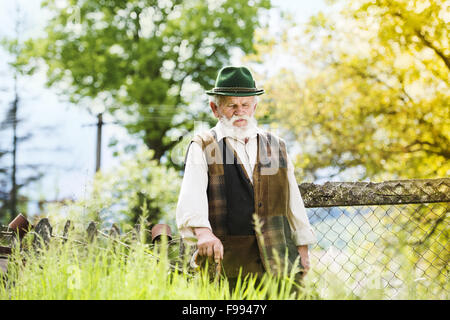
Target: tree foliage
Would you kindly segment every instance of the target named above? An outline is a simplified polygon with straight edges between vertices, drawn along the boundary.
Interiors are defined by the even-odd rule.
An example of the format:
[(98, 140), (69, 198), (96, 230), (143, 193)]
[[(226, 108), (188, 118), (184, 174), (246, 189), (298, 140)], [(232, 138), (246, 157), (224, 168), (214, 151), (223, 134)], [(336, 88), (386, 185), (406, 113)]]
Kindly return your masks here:
[(20, 14), (20, 9), (18, 6), (16, 10), (17, 17), (15, 19), (15, 31), (13, 37), (0, 39), (0, 47), (9, 56), (11, 61), (7, 61), (8, 67), (6, 76), (2, 78), (7, 86), (5, 92), (1, 95), (7, 103), (2, 103), (6, 108), (3, 109), (0, 121), (0, 134), (1, 138), (0, 145), (0, 222), (7, 223), (20, 212), (25, 212), (27, 207), (28, 199), (24, 193), (24, 189), (31, 184), (41, 179), (44, 174), (41, 169), (41, 165), (37, 163), (25, 164), (18, 160), (20, 158), (23, 144), (32, 138), (34, 134), (28, 133), (23, 133), (22, 124), (24, 120), (21, 116), (21, 110), (24, 105), (22, 97), (26, 90), (21, 85), (19, 81), (26, 77), (26, 74), (32, 73), (34, 67), (28, 64), (25, 57), (26, 46), (20, 36), (24, 29)]
[[(321, 169), (327, 169), (325, 176), (329, 179), (331, 169), (343, 180), (368, 179), (372, 181), (394, 179), (441, 178), (450, 175), (450, 96), (449, 83), (450, 69), (449, 20), (448, 1), (373, 0), (350, 0), (346, 1), (334, 1), (341, 10), (313, 16), (305, 28), (286, 29), (276, 45), (267, 33), (260, 33), (263, 56), (248, 58), (263, 60), (282, 55), (295, 56), (299, 66), (283, 70), (266, 80), (264, 87), (268, 93), (258, 109), (260, 116), (268, 116), (291, 134), (291, 139), (300, 149), (296, 161), (297, 173), (301, 180), (320, 178)], [(446, 283), (448, 272), (448, 205), (434, 207), (403, 208), (383, 216), (381, 235), (389, 237), (382, 250), (395, 256), (401, 250), (415, 266), (415, 275), (423, 274)], [(350, 177), (353, 169), (356, 174)]]
[[(170, 224), (175, 229), (175, 211), (181, 178), (175, 170), (158, 164), (156, 160), (151, 160), (154, 152), (144, 147), (132, 154), (119, 154), (120, 163), (111, 169), (97, 173), (86, 197), (68, 206), (67, 210), (71, 210), (69, 218), (77, 220), (83, 219), (87, 221), (94, 220), (105, 222), (119, 222), (127, 226), (133, 226), (139, 222), (140, 217), (144, 211), (148, 214), (148, 223), (153, 224), (161, 222)], [(62, 208), (55, 207), (48, 210), (60, 216)], [(77, 208), (83, 208), (81, 213)]]
[[(446, 8), (445, 1), (376, 1), (356, 0), (340, 2), (342, 8), (339, 13), (325, 15), (321, 13), (313, 17), (302, 32), (286, 31), (279, 45), (285, 54), (298, 57), (304, 67), (280, 71), (276, 76), (266, 79), (265, 88), (268, 93), (259, 110), (261, 116), (269, 114), (272, 120), (287, 129), (301, 149), (296, 164), (301, 178), (316, 179), (323, 168), (334, 168), (336, 175), (352, 168), (360, 171), (358, 179), (384, 180), (391, 178), (433, 178), (447, 176), (450, 172), (450, 136), (449, 63), (450, 51), (448, 29), (448, 3)], [(266, 58), (274, 51), (273, 42), (268, 51), (265, 45)]]
[(213, 85), (218, 69), (229, 62), (230, 53), (233, 48), (239, 48), (246, 53), (254, 52), (252, 40), (254, 29), (260, 25), (259, 12), (270, 7), (270, 0), (224, 0), (220, 1), (200, 0), (187, 1), (175, 0), (100, 0), (71, 0), (63, 1), (47, 0), (42, 4), (53, 14), (46, 27), (45, 38), (29, 41), (30, 57), (42, 58), (48, 68), (48, 85), (56, 87), (74, 103), (82, 103), (88, 98), (87, 104), (92, 107), (92, 99), (103, 105), (110, 112), (120, 117), (130, 132), (139, 135), (150, 149), (155, 150), (154, 159), (159, 159), (178, 141), (173, 141), (165, 135), (173, 128), (192, 129), (194, 115), (196, 120), (208, 119), (208, 114), (196, 115), (187, 107), (186, 94), (194, 85), (208, 88)]

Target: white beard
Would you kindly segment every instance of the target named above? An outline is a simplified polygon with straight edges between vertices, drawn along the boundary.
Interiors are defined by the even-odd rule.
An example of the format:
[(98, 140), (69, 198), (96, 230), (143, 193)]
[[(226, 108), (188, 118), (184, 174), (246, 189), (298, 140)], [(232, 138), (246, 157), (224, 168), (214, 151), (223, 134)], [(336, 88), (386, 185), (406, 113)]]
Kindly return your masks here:
[[(222, 125), (224, 132), (225, 136), (229, 136), (239, 140), (243, 140), (252, 136), (256, 135), (257, 131), (257, 123), (256, 119), (252, 116), (251, 117), (246, 115), (240, 116), (233, 115), (231, 119), (228, 120), (225, 116), (221, 116), (219, 119)], [(242, 127), (233, 126), (233, 122), (240, 119), (244, 119), (247, 120), (247, 125)]]

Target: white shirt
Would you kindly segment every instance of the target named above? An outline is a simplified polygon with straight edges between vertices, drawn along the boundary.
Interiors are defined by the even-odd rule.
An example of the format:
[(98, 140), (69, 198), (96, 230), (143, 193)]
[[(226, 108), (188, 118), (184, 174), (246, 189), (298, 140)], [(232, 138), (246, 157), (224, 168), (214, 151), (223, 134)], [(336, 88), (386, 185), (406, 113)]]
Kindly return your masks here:
[[(206, 158), (201, 146), (196, 143), (191, 143), (186, 161), (185, 170), (176, 211), (176, 222), (181, 235), (187, 242), (195, 243), (196, 239), (192, 228), (203, 227), (212, 228), (208, 219), (208, 200), (207, 196), (208, 176), (208, 168)], [(289, 185), (290, 199), (289, 203), (292, 214), (287, 217), (291, 228), (293, 240), (297, 246), (311, 244), (316, 242), (316, 238), (309, 222), (294, 173), (294, 167), (288, 155), (287, 173)], [(256, 133), (246, 142), (226, 135), (228, 141), (235, 150), (252, 182), (252, 178), (253, 169), (256, 163), (258, 146), (257, 139), (257, 133)], [(218, 142), (225, 136), (220, 120), (214, 128), (217, 135)], [(257, 132), (261, 132), (259, 128)]]

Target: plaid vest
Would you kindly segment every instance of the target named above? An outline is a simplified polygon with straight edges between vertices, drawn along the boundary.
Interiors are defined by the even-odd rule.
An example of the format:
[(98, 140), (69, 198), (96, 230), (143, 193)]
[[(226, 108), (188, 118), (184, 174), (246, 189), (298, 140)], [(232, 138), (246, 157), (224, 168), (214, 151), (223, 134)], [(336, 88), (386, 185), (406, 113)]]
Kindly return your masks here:
[[(266, 272), (279, 274), (285, 271), (290, 272), (297, 257), (300, 259), (295, 245), (292, 239), (290, 227), (287, 219), (287, 215), (290, 209), (289, 202), (289, 187), (287, 175), (287, 154), (284, 141), (265, 131), (265, 134), (258, 134), (258, 145), (257, 160), (253, 174), (253, 185), (256, 216), (259, 221), (255, 226), (260, 257)], [(191, 142), (198, 143), (205, 154), (208, 166), (208, 184), (207, 191), (209, 211), (209, 220), (214, 234), (220, 239), (227, 235), (227, 206), (225, 192), (225, 184), (223, 163), (231, 159), (223, 159), (222, 150), (217, 140), (215, 131), (212, 129), (195, 136)], [(235, 151), (233, 152), (243, 170), (247, 174)]]

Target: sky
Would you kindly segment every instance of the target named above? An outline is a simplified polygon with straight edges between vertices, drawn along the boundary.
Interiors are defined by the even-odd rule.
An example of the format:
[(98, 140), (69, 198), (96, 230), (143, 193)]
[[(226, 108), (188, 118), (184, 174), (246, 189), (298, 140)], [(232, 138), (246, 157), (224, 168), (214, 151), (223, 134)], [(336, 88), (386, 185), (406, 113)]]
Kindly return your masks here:
[[(20, 106), (19, 117), (24, 120), (20, 125), (19, 135), (33, 134), (32, 138), (21, 145), (18, 162), (23, 165), (29, 163), (42, 163), (45, 176), (40, 182), (27, 189), (27, 193), (32, 201), (28, 214), (35, 214), (37, 201), (41, 199), (54, 200), (65, 198), (76, 199), (81, 199), (87, 196), (88, 187), (92, 180), (95, 169), (96, 139), (96, 116), (90, 113), (84, 108), (70, 104), (57, 96), (53, 89), (45, 87), (45, 72), (40, 72), (29, 79), (23, 79), (19, 81), (19, 92), (22, 98)], [(23, 11), (24, 31), (20, 36), (24, 38), (30, 37), (36, 37), (43, 34), (43, 27), (48, 16), (40, 7), (41, 0), (0, 0), (0, 20), (2, 24), (0, 31), (0, 38), (14, 36), (14, 19), (16, 15), (16, 5), (19, 4)], [(125, 130), (119, 126), (109, 123), (111, 120), (106, 115), (104, 119), (108, 124), (104, 125), (102, 152), (102, 170), (107, 170), (118, 163), (118, 159), (113, 156), (113, 150), (108, 147), (108, 143), (113, 137), (124, 144), (138, 141), (127, 134)], [(286, 10), (295, 16), (297, 22), (306, 22), (308, 18), (322, 10), (326, 10), (326, 6), (323, 0), (273, 0), (272, 4), (276, 7)], [(8, 56), (0, 50), (0, 120), (13, 99), (12, 74), (7, 66)], [(8, 144), (12, 138), (7, 134), (0, 131), (0, 147)], [(270, 25), (275, 29), (278, 22), (275, 14), (270, 14)], [(240, 64), (241, 55), (235, 54), (232, 60), (232, 64)]]

